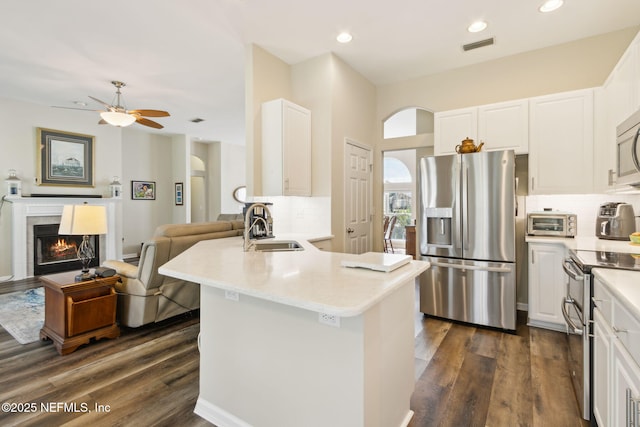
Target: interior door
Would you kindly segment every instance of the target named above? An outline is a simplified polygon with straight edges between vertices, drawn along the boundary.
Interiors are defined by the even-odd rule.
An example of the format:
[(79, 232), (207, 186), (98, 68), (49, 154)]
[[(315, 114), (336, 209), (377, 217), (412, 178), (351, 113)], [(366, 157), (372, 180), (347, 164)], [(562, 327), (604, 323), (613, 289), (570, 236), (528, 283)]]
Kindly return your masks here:
[(371, 214), (371, 151), (348, 140), (345, 145), (345, 245), (345, 252), (357, 254), (371, 251), (371, 235), (372, 231)]

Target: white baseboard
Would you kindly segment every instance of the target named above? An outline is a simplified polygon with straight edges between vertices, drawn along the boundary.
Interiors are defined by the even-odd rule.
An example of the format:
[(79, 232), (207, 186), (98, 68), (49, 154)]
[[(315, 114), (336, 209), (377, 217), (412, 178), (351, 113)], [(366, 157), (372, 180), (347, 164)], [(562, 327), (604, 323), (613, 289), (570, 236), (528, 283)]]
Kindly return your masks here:
[(526, 303), (517, 303), (517, 310), (520, 311), (527, 311), (528, 313), (528, 304)]
[(253, 427), (243, 420), (211, 403), (203, 399), (199, 396), (195, 405), (194, 413), (219, 427)]

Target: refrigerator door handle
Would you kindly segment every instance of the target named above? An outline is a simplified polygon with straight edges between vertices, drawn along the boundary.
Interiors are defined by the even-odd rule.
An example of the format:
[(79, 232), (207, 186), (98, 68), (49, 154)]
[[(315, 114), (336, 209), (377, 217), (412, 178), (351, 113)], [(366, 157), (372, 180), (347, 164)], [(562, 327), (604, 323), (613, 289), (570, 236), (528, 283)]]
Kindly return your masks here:
[(475, 270), (492, 272), (503, 273), (508, 273), (512, 271), (512, 269), (504, 267), (491, 267), (472, 265), (457, 264), (443, 263), (438, 262), (430, 261), (431, 266), (447, 268), (459, 269), (464, 270)]
[(467, 250), (469, 246), (469, 228), (468, 219), (468, 166), (464, 162), (461, 167), (462, 167), (462, 224), (464, 224), (464, 229), (462, 230), (464, 234), (463, 246), (464, 250)]
[[(461, 200), (457, 199), (454, 199), (455, 211), (454, 215), (455, 215), (454, 221), (455, 245), (456, 249), (462, 249), (462, 220), (461, 216), (462, 212), (461, 205)], [(455, 194), (461, 194), (462, 188), (461, 179), (459, 170), (456, 170), (455, 177), (456, 175), (455, 184)], [(457, 167), (462, 167), (460, 161), (457, 162)]]

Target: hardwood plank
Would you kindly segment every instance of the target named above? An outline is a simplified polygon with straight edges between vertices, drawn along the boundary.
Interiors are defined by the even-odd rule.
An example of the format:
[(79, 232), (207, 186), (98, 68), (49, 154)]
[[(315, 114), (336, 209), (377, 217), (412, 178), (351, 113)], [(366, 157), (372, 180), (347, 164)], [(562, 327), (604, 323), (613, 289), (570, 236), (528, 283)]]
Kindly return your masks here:
[(411, 406), (415, 414), (410, 426), (435, 425), (445, 414), (452, 389), (464, 360), (464, 355), (476, 328), (453, 324), (437, 350), (423, 374), (418, 381), (411, 400)]
[(525, 337), (507, 334), (502, 339), (497, 357), (497, 363), (493, 386), (491, 392), (491, 402), (488, 410), (486, 422), (486, 426), (531, 426), (533, 422), (533, 402), (532, 395), (529, 341), (528, 333)]
[(579, 408), (574, 394), (566, 358), (566, 335), (537, 328), (530, 328), (531, 361), (531, 374), (533, 406), (533, 426), (539, 426), (560, 425), (565, 426), (584, 426), (589, 425), (578, 416)]
[(478, 328), (475, 333), (471, 341), (469, 351), (470, 351), (476, 354), (492, 358), (496, 358), (498, 354), (503, 336), (508, 335), (504, 333), (496, 330)]
[(496, 363), (495, 359), (476, 354), (468, 351), (465, 357), (451, 394), (444, 417), (439, 421), (438, 425), (455, 427), (464, 425), (477, 426), (484, 426), (490, 401), (490, 395), (489, 391), (493, 385)]
[[(119, 339), (95, 341), (66, 356), (59, 356), (50, 341), (20, 345), (0, 327), (0, 402), (60, 402), (111, 405), (111, 411), (104, 413), (42, 412), (19, 414), (0, 413), (0, 425), (105, 425), (164, 425), (199, 426), (212, 425), (193, 413), (199, 389), (199, 355), (196, 341), (199, 330), (199, 319), (197, 313), (138, 328), (123, 328)], [(589, 424), (581, 420), (568, 374), (563, 333), (526, 327), (526, 313), (519, 311), (516, 335), (422, 316), (416, 304), (416, 321), (415, 356), (417, 382), (410, 404), (415, 414), (409, 425), (415, 427), (444, 425), (529, 426), (565, 425), (585, 427)], [(40, 286), (37, 278), (0, 284), (0, 294)]]

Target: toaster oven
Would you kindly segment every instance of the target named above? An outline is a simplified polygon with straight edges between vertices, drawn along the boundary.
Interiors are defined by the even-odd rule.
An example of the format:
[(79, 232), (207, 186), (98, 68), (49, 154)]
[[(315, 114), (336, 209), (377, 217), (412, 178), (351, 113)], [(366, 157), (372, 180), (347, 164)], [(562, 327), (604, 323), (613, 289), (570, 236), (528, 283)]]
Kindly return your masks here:
[(527, 234), (533, 236), (575, 237), (577, 232), (577, 217), (575, 214), (552, 211), (544, 212), (532, 212), (527, 215)]

